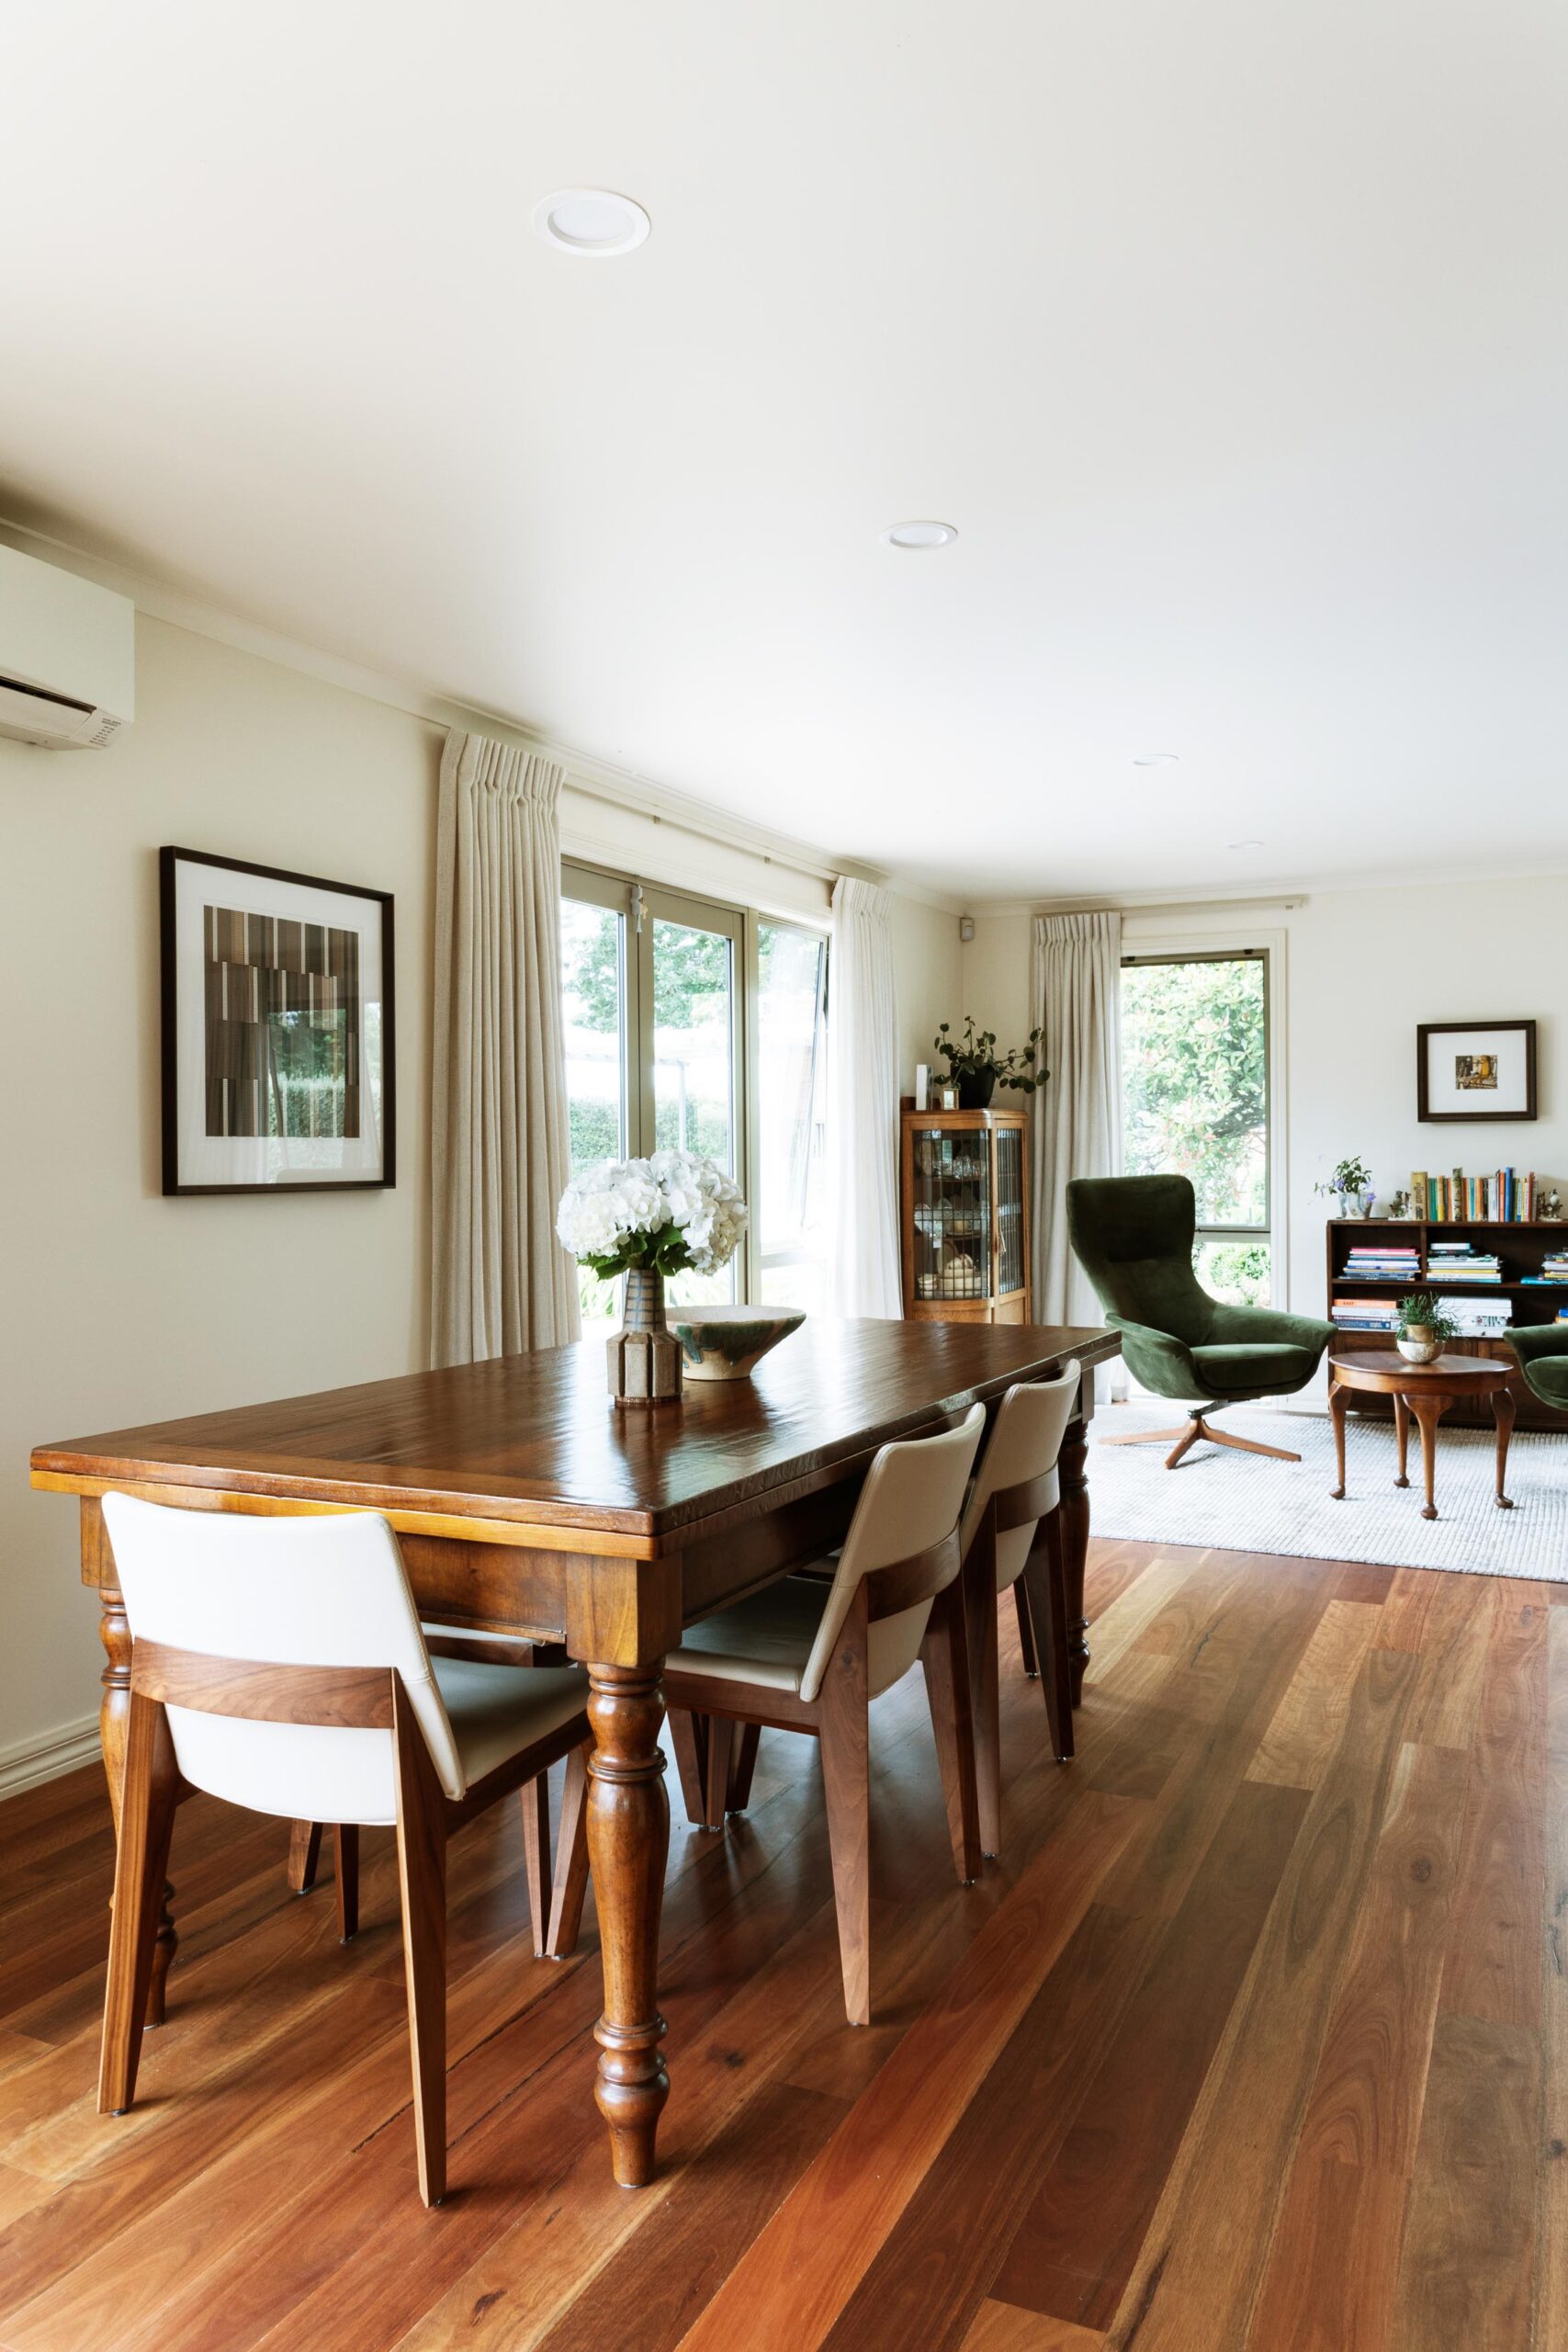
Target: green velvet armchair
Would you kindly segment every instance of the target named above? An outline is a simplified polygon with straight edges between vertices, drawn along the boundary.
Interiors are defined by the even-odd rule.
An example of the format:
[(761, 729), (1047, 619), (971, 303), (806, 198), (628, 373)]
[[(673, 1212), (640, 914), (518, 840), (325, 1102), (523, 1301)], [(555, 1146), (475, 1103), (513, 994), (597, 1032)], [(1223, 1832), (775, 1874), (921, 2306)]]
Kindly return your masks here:
[(1568, 1324), (1553, 1321), (1539, 1326), (1520, 1326), (1505, 1335), (1530, 1391), (1539, 1400), (1561, 1411), (1568, 1412)]
[(1325, 1321), (1217, 1301), (1201, 1287), (1194, 1273), (1195, 1204), (1191, 1182), (1181, 1175), (1075, 1180), (1066, 1188), (1069, 1239), (1100, 1299), (1107, 1323), (1121, 1333), (1124, 1359), (1139, 1383), (1158, 1395), (1189, 1403), (1191, 1415), (1184, 1427), (1105, 1441), (1122, 1443), (1178, 1441), (1167, 1462), (1172, 1468), (1199, 1439), (1292, 1462), (1301, 1455), (1210, 1426), (1208, 1416), (1224, 1405), (1295, 1393), (1314, 1376), (1334, 1329)]

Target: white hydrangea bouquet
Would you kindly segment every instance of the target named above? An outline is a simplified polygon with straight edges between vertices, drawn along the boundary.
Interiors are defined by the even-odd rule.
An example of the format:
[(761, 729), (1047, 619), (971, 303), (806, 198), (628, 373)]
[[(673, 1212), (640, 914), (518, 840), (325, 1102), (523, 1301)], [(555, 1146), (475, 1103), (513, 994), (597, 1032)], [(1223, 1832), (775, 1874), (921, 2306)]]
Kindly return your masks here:
[(680, 1346), (667, 1329), (663, 1289), (664, 1278), (689, 1269), (707, 1274), (729, 1262), (747, 1227), (749, 1214), (737, 1183), (712, 1159), (678, 1150), (661, 1150), (645, 1159), (598, 1161), (571, 1181), (558, 1204), (557, 1233), (566, 1250), (603, 1278), (626, 1274), (622, 1329), (609, 1343), (610, 1388), (618, 1404), (655, 1403), (682, 1394), (682, 1364)]

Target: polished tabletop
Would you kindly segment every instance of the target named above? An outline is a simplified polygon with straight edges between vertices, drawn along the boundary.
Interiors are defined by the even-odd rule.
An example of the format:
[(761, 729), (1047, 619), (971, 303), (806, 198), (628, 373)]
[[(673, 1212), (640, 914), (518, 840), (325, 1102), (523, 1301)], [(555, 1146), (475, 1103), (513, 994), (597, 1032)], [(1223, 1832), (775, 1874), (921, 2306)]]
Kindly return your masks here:
[(1013, 1381), (1049, 1376), (1072, 1356), (1088, 1364), (1116, 1354), (1120, 1340), (1107, 1329), (812, 1318), (741, 1382), (689, 1383), (679, 1404), (618, 1410), (608, 1397), (604, 1341), (596, 1340), (41, 1445), (31, 1454), (33, 1484), (88, 1492), (118, 1479), (352, 1505), (607, 1531), (655, 1539), (811, 1474), (830, 1474), (875, 1444), (938, 1426), (953, 1412), (998, 1395)]

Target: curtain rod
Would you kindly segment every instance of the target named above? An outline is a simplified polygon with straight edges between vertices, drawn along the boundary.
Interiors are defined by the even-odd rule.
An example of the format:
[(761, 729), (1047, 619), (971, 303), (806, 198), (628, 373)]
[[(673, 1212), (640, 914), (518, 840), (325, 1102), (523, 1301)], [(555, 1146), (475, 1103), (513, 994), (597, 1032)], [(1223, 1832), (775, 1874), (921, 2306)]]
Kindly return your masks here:
[(1032, 910), (1042, 916), (1079, 912), (1118, 912), (1124, 917), (1188, 914), (1233, 914), (1243, 916), (1268, 911), (1292, 910), (1310, 903), (1307, 892), (1298, 892), (1287, 896), (1133, 901), (1104, 898), (1086, 898), (1045, 901)]

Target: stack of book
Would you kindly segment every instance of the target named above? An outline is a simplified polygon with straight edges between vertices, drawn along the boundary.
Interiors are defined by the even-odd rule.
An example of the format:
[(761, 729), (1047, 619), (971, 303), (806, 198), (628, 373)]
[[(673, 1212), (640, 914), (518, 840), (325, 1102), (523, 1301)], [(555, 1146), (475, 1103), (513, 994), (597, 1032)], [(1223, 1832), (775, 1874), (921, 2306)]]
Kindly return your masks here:
[(1456, 1299), (1447, 1305), (1447, 1312), (1456, 1327), (1456, 1335), (1464, 1338), (1501, 1337), (1506, 1334), (1513, 1320), (1511, 1302), (1507, 1298), (1482, 1299)]
[(1413, 1282), (1419, 1281), (1421, 1271), (1419, 1251), (1415, 1248), (1366, 1246), (1354, 1246), (1348, 1252), (1340, 1278), (1348, 1281)]
[(1331, 1306), (1331, 1317), (1337, 1328), (1348, 1330), (1368, 1331), (1391, 1331), (1397, 1328), (1398, 1316), (1397, 1302), (1391, 1298), (1335, 1299)]
[(1523, 1277), (1526, 1282), (1534, 1283), (1568, 1285), (1568, 1249), (1558, 1248), (1548, 1250), (1542, 1260), (1539, 1273)]
[(1534, 1172), (1523, 1173), (1508, 1168), (1483, 1176), (1468, 1177), (1458, 1168), (1448, 1176), (1430, 1176), (1425, 1171), (1414, 1171), (1411, 1180), (1413, 1214), (1431, 1221), (1533, 1222), (1537, 1212), (1538, 1180)]
[(1478, 1252), (1470, 1242), (1428, 1244), (1427, 1280), (1435, 1283), (1501, 1283), (1502, 1276), (1501, 1262), (1495, 1254)]

